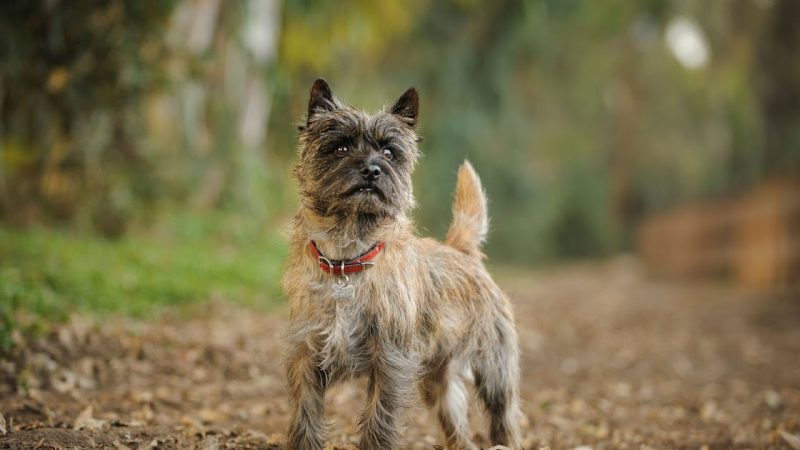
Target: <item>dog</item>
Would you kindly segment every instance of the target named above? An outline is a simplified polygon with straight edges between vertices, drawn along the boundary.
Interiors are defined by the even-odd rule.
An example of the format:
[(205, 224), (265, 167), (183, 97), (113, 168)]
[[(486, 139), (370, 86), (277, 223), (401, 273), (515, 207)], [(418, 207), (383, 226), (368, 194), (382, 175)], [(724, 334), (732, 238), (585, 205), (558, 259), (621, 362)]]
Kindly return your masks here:
[(475, 449), (467, 421), (467, 383), (472, 384), (490, 420), (490, 442), (519, 448), (519, 352), (511, 304), (485, 269), (481, 247), (488, 230), (487, 201), (477, 174), (467, 160), (459, 169), (451, 225), (444, 243), (416, 236), (409, 215), (415, 204), (411, 176), (420, 156), (416, 131), (419, 103), (417, 90), (411, 87), (390, 107), (371, 115), (348, 106), (335, 97), (326, 81), (317, 79), (311, 89), (306, 120), (299, 128), (299, 156), (293, 174), (299, 186), (300, 204), (294, 220), (282, 285), (289, 302), (289, 323), (284, 338), (285, 350), (284, 361), (292, 413), (287, 444), (288, 449), (323, 449), (329, 427), (324, 415), (324, 396), (327, 388), (338, 382), (361, 376), (368, 378), (368, 399), (359, 419), (361, 449), (390, 449), (402, 446), (403, 409), (415, 398), (421, 398), (439, 423), (447, 449)]

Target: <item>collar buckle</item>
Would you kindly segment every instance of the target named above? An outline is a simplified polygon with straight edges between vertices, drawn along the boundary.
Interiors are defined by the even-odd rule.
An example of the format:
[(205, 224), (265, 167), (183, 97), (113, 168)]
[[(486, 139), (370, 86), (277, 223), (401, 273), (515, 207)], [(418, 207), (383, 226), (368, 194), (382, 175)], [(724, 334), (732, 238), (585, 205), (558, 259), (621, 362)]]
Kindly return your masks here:
[(333, 273), (333, 267), (334, 267), (330, 259), (322, 255), (318, 255), (318, 261), (320, 265), (324, 264), (327, 268), (329, 273)]

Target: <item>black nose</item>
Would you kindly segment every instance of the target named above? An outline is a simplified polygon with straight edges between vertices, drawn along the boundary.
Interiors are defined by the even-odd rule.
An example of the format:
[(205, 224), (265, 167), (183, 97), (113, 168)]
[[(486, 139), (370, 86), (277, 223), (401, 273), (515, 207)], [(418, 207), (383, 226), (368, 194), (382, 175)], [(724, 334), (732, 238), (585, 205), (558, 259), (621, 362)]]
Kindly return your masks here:
[(360, 170), (360, 173), (365, 180), (372, 181), (378, 178), (381, 174), (381, 168), (377, 165), (371, 164), (364, 167)]

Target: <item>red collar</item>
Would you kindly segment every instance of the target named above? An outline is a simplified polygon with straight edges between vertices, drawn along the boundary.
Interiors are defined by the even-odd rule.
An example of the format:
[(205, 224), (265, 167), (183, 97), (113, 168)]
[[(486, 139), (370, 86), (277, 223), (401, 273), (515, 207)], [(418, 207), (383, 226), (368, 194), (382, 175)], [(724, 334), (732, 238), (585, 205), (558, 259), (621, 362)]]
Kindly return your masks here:
[(373, 259), (383, 250), (385, 246), (384, 242), (380, 241), (375, 244), (369, 249), (354, 259), (348, 260), (332, 260), (324, 256), (317, 247), (315, 242), (311, 240), (308, 245), (314, 257), (318, 260), (320, 268), (325, 272), (335, 275), (341, 275), (359, 272), (374, 264)]

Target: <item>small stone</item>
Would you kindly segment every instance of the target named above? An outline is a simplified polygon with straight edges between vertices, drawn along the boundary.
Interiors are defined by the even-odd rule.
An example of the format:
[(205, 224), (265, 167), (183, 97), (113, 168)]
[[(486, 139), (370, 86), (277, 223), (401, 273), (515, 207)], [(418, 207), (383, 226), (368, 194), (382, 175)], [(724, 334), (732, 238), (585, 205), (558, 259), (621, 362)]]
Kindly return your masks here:
[(768, 407), (772, 409), (777, 409), (781, 404), (781, 399), (779, 394), (775, 391), (771, 389), (764, 392), (764, 400)]

